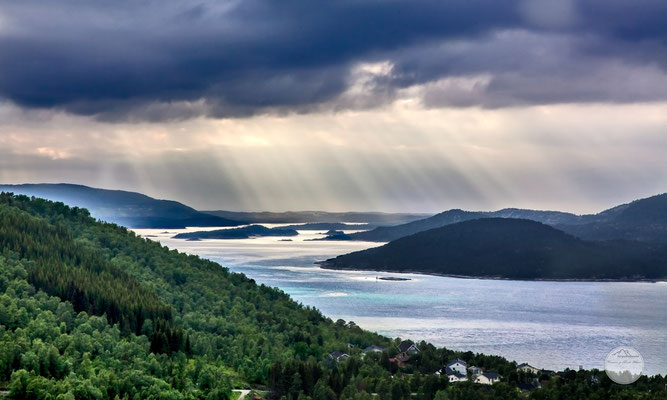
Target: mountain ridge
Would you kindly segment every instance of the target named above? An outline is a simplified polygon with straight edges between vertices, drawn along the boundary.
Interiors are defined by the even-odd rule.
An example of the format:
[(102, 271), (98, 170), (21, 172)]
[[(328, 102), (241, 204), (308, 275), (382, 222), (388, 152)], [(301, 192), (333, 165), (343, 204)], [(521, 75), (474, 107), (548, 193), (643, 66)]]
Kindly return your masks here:
[(202, 211), (202, 212), (226, 218), (248, 221), (250, 223), (288, 223), (292, 224), (301, 223), (338, 223), (342, 222), (355, 223), (366, 223), (376, 225), (396, 225), (409, 222), (434, 215), (429, 213), (395, 213), (354, 211), (344, 212), (312, 211), (307, 210), (301, 211), (272, 212), (266, 211), (251, 212), (218, 210), (212, 211)]
[(556, 225), (558, 228), (584, 239), (593, 240), (611, 240), (620, 239), (651, 242), (667, 242), (667, 192), (646, 198), (640, 199), (605, 210), (592, 216), (588, 223), (579, 225)]
[[(358, 240), (378, 242), (389, 242), (393, 240), (427, 230), (437, 228), (455, 223), (482, 218), (512, 218), (527, 219), (547, 224), (583, 239), (592, 240), (611, 240), (618, 239), (663, 242), (667, 242), (667, 194), (660, 194), (650, 197), (636, 200), (607, 209), (595, 214), (588, 214), (580, 215), (559, 211), (506, 208), (495, 211), (467, 211), (460, 209), (452, 209), (437, 214), (431, 217), (399, 225), (388, 227), (379, 227), (368, 231), (355, 233), (346, 236), (344, 240)], [(337, 240), (333, 237), (329, 240)]]
[(379, 227), (372, 230), (350, 234), (350, 240), (359, 240), (384, 242), (393, 240), (426, 230), (436, 228), (455, 223), (482, 218), (512, 218), (529, 219), (550, 224), (564, 223), (577, 224), (584, 216), (564, 212), (545, 210), (547, 211), (512, 208), (506, 208), (495, 211), (468, 211), (456, 208), (445, 211), (428, 218), (390, 227)]
[(95, 188), (83, 185), (64, 183), (40, 183), (36, 184), (0, 185), (0, 192), (11, 192), (65, 203), (70, 206), (89, 209), (92, 217), (132, 228), (162, 228), (169, 229), (184, 228), (188, 226), (233, 226), (245, 224), (245, 222), (232, 220), (203, 213), (179, 202), (171, 200), (156, 199), (141, 193), (122, 190), (114, 190)]

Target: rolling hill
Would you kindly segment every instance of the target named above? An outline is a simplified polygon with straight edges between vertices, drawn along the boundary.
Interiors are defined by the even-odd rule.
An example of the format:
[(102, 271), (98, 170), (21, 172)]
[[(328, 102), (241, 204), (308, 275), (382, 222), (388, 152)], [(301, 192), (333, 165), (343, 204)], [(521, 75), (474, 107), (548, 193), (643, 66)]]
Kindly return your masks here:
[(662, 245), (625, 241), (603, 242), (585, 241), (549, 226), (535, 221), (506, 218), (484, 218), (461, 222), (425, 231), (398, 239), (382, 246), (329, 259), (322, 264), (323, 268), (342, 269), (363, 269), (404, 272), (415, 272), (480, 277), (491, 277), (517, 279), (621, 279), (626, 280), (667, 278), (667, 249)]
[(510, 218), (527, 219), (536, 221), (551, 225), (563, 224), (574, 225), (583, 222), (585, 217), (578, 216), (573, 214), (555, 211), (543, 211), (510, 208), (492, 212), (474, 211), (466, 211), (459, 209), (454, 209), (446, 211), (424, 219), (414, 221), (404, 224), (386, 227), (380, 227), (367, 231), (350, 234), (348, 240), (356, 240), (380, 242), (386, 242), (427, 230), (469, 220), (484, 218)]
[(160, 228), (171, 229), (184, 228), (188, 226), (234, 226), (246, 223), (200, 212), (179, 202), (167, 200), (159, 200), (139, 193), (117, 190), (110, 190), (94, 188), (81, 185), (65, 184), (23, 184), (21, 185), (0, 185), (0, 192), (10, 192), (62, 202), (70, 206), (88, 209), (93, 217), (108, 222), (114, 223), (132, 228)]
[(564, 223), (554, 225), (560, 229), (584, 239), (597, 240), (613, 240), (618, 239), (666, 243), (667, 239), (667, 194), (662, 194), (638, 200), (609, 209), (588, 218), (589, 223), (574, 225)]
[(420, 232), (460, 222), (483, 218), (511, 218), (532, 220), (552, 226), (580, 238), (590, 240), (631, 240), (667, 243), (667, 194), (662, 194), (614, 207), (596, 214), (580, 215), (556, 211), (546, 211), (509, 208), (491, 212), (477, 211), (466, 211), (458, 209), (449, 210), (427, 218), (399, 225), (379, 227), (371, 230), (338, 237), (330, 237), (329, 240), (355, 240), (379, 242), (387, 242)]

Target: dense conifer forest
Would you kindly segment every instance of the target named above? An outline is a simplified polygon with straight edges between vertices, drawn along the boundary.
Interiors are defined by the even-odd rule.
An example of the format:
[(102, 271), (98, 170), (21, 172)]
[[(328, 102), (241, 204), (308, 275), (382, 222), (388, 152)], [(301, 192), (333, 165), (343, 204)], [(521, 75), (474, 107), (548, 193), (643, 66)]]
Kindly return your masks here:
[[(212, 262), (174, 251), (116, 225), (93, 220), (87, 210), (23, 196), (0, 194), (0, 396), (24, 399), (233, 399), (233, 388), (256, 388), (263, 397), (274, 399), (359, 399), (398, 400), (411, 398), (421, 400), (514, 398), (551, 399), (667, 399), (665, 377), (644, 377), (630, 386), (615, 385), (600, 371), (566, 371), (555, 375), (533, 376), (516, 372), (516, 364), (499, 357), (457, 352), (419, 342), (420, 352), (404, 362), (395, 362), (398, 342), (358, 328), (353, 322), (331, 321), (317, 310), (296, 303), (280, 290), (262, 285)], [(501, 375), (501, 382), (488, 386), (466, 382), (450, 384), (444, 375), (437, 375), (444, 362), (456, 356)], [(370, 345), (382, 346), (385, 352), (363, 355), (361, 350)], [(328, 356), (332, 351), (345, 351), (350, 357), (335, 359)], [(541, 389), (518, 390), (539, 381)]]

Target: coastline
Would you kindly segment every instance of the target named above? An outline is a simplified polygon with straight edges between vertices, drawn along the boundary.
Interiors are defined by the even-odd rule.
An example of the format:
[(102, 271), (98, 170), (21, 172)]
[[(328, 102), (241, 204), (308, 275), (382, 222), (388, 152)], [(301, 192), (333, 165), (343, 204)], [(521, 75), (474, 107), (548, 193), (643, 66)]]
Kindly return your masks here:
[[(353, 294), (346, 296), (311, 296), (306, 293), (305, 297), (297, 300), (323, 311), (324, 315), (333, 318), (340, 318), (357, 322), (362, 328), (391, 337), (399, 336), (405, 339), (424, 339), (430, 342), (437, 340), (437, 346), (445, 346), (454, 350), (480, 352), (486, 354), (496, 355), (520, 362), (528, 362), (551, 370), (561, 370), (567, 367), (574, 368), (583, 363), (588, 369), (596, 366), (588, 359), (579, 360), (573, 355), (567, 359), (577, 361), (572, 363), (558, 361), (552, 364), (544, 359), (541, 353), (531, 359), (530, 351), (525, 349), (517, 353), (513, 349), (494, 344), (495, 347), (485, 346), (478, 347), (473, 344), (459, 343), (455, 344), (447, 343), (443, 338), (447, 335), (438, 333), (425, 337), (416, 330), (412, 333), (403, 332), (393, 332), (393, 330), (401, 331), (402, 323), (391, 323), (395, 326), (370, 325), (366, 325), (362, 315), (358, 311), (367, 305), (372, 306), (370, 302), (364, 304), (360, 307), (349, 305), (358, 297)], [(349, 268), (343, 268), (351, 272), (339, 273), (333, 273), (332, 268), (311, 268), (335, 256), (336, 252), (340, 252), (339, 248), (332, 246), (328, 252), (322, 252), (319, 256), (311, 253), (309, 244), (298, 241), (294, 241), (294, 252), (290, 252), (295, 259), (306, 261), (302, 264), (296, 261), (286, 261), (282, 264), (297, 267), (293, 270), (289, 270), (290, 275), (287, 280), (280, 277), (272, 281), (271, 277), (263, 276), (264, 272), (273, 270), (271, 266), (264, 266), (258, 270), (254, 267), (249, 269), (244, 262), (232, 268), (235, 272), (239, 272), (268, 285), (285, 289), (286, 282), (290, 282), (287, 287), (296, 287), (296, 293), (287, 292), (294, 299), (299, 298), (299, 293), (304, 294), (299, 289), (310, 286), (299, 283), (292, 285), (292, 278), (296, 281), (303, 281), (303, 274), (313, 274), (319, 277), (322, 274), (329, 274), (328, 278), (336, 282), (341, 281), (348, 282), (347, 276), (354, 277), (358, 274), (371, 278), (375, 283), (375, 277), (385, 275), (381, 272)], [(411, 277), (411, 281), (390, 284), (385, 286), (388, 282), (381, 282), (377, 288), (379, 297), (385, 295), (389, 289), (404, 292), (412, 292), (419, 291), (421, 286), (430, 282), (441, 287), (459, 287), (456, 285), (463, 285), (469, 287), (482, 287), (486, 285), (493, 285), (492, 281), (503, 280), (497, 277), (451, 276), (439, 274), (444, 277), (460, 278), (455, 280), (433, 279), (428, 279), (436, 274), (427, 274), (410, 276), (411, 273), (422, 273), (415, 271), (402, 271), (398, 274), (393, 271), (386, 271), (386, 275)], [(234, 245), (235, 253), (256, 252), (250, 241), (239, 241)], [(171, 243), (170, 247), (178, 248), (184, 246), (191, 251), (201, 245), (195, 243), (195, 247), (188, 247), (181, 241), (165, 237), (166, 241)], [(222, 265), (236, 264), (238, 261), (226, 261), (206, 252), (204, 257), (214, 260)], [(573, 287), (577, 293), (579, 286), (583, 289), (595, 285), (590, 284), (572, 285), (553, 285), (554, 290), (560, 291), (560, 287)], [(653, 288), (658, 289), (664, 285), (627, 285), (628, 288), (634, 287), (640, 290)], [(365, 291), (367, 281), (352, 280), (351, 285), (359, 284), (358, 288)], [(527, 281), (524, 285), (531, 286), (532, 290), (541, 286), (546, 287), (550, 286), (550, 283), (531, 285)], [(665, 372), (660, 369), (655, 369), (655, 364), (650, 371), (651, 375)], [(382, 311), (366, 316), (369, 318), (382, 317)], [(300, 249), (304, 250), (308, 256), (309, 260), (303, 260)], [(506, 282), (497, 285), (520, 285), (519, 280), (518, 283)], [(282, 244), (271, 241), (272, 246), (278, 249)], [(607, 350), (596, 348), (597, 352), (601, 354)], [(334, 289), (346, 292), (349, 287), (343, 288)], [(471, 279), (485, 279), (476, 283)], [(582, 350), (580, 345), (579, 350), (584, 354), (590, 354)], [(323, 293), (328, 293), (329, 289), (323, 288)], [(220, 248), (220, 254), (224, 254), (224, 248)], [(421, 324), (418, 320), (410, 323)], [(327, 303), (326, 307), (322, 308), (322, 303)], [(428, 327), (424, 327), (424, 332), (428, 332)], [(269, 279), (269, 282), (262, 282), (263, 279)], [(308, 269), (304, 271), (299, 268), (304, 267)], [(235, 256), (230, 258), (238, 260)], [(354, 251), (352, 248), (346, 251)], [(433, 317), (431, 313), (429, 319)], [(360, 271), (356, 273), (351, 271)], [(543, 350), (535, 350), (539, 352)]]
[(416, 270), (405, 270), (395, 271), (381, 269), (369, 268), (365, 269), (361, 268), (353, 268), (335, 267), (328, 265), (326, 260), (314, 263), (320, 268), (327, 270), (352, 271), (371, 271), (383, 273), (404, 274), (414, 274), (443, 277), (451, 278), (464, 279), (495, 280), (520, 281), (549, 282), (583, 282), (632, 283), (656, 283), (667, 282), (667, 278), (661, 279), (606, 279), (584, 278), (535, 278), (531, 279), (511, 278), (495, 276), (480, 276), (468, 275), (448, 274), (424, 271)]

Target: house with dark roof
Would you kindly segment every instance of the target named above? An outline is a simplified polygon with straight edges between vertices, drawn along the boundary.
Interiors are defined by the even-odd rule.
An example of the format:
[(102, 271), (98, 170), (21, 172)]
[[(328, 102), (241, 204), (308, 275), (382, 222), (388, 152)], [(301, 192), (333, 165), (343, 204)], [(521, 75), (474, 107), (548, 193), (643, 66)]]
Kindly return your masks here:
[(475, 380), (475, 383), (482, 384), (491, 385), (499, 381), (500, 381), (500, 375), (496, 373), (491, 372), (487, 372), (477, 376)]
[(400, 353), (406, 353), (411, 355), (419, 353), (419, 349), (417, 347), (412, 341), (406, 341), (408, 340), (404, 341), (403, 341), (397, 346)]
[(467, 363), (463, 360), (458, 358), (453, 360), (446, 364), (446, 366), (445, 371), (447, 375), (458, 373), (459, 374), (466, 375), (467, 373)]

